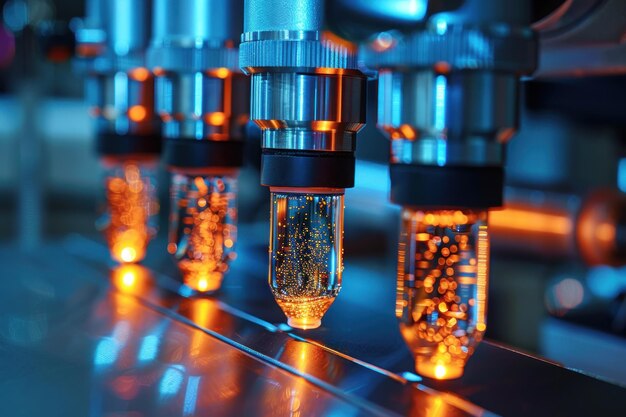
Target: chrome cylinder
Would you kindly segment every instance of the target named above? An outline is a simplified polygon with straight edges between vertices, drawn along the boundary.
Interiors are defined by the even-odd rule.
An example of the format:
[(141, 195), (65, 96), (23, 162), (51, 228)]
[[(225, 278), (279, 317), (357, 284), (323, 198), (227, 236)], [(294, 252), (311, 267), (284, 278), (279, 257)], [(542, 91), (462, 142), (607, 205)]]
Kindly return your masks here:
[(504, 159), (503, 144), (509, 139), (517, 125), (518, 111), (517, 97), (518, 81), (516, 75), (487, 71), (462, 71), (443, 74), (428, 70), (418, 71), (398, 71), (382, 70), (379, 75), (379, 102), (378, 125), (391, 139), (391, 164), (449, 165), (490, 166), (502, 165)]
[(363, 90), (363, 79), (360, 73), (333, 75), (323, 75), (292, 72), (252, 73), (252, 118), (264, 131), (262, 143), (263, 148), (326, 151), (354, 151), (356, 143), (356, 134), (361, 127), (365, 112)]
[[(391, 155), (392, 199), (400, 204), (419, 205), (437, 206), (439, 199), (443, 205), (465, 206), (465, 201), (473, 207), (483, 208), (501, 204), (502, 197), (502, 168), (504, 161), (504, 145), (514, 134), (518, 126), (519, 77), (533, 72), (537, 63), (537, 39), (529, 24), (528, 3), (520, 0), (503, 3), (490, 0), (465, 0), (442, 11), (425, 10), (420, 24), (404, 32), (383, 32), (376, 34), (360, 50), (365, 64), (379, 70), (378, 126), (391, 140)], [(472, 188), (487, 190), (480, 199), (469, 195), (456, 198), (428, 198), (403, 195), (407, 193), (421, 194), (414, 184), (423, 184), (422, 188), (430, 186), (440, 189), (459, 176), (472, 179)], [(447, 167), (446, 172), (428, 168)], [(495, 194), (497, 198), (489, 198), (489, 194)]]
[[(424, 30), (403, 36), (379, 38), (362, 50), (365, 62), (379, 69), (379, 90), (378, 127), (392, 139), (392, 163), (439, 165), (500, 166), (503, 162), (503, 146), (518, 127), (519, 75), (531, 73), (536, 64), (535, 34), (529, 29), (502, 24), (485, 28), (463, 25), (449, 26), (446, 20), (439, 19), (429, 23)], [(381, 38), (388, 49), (381, 50)]]
[(252, 77), (252, 90), (251, 117), (263, 131), (262, 145), (265, 150), (280, 150), (326, 152), (354, 152), (356, 134), (365, 123), (365, 77), (358, 69), (355, 47), (348, 42), (324, 31), (324, 0), (305, 0), (294, 2), (287, 0), (248, 0), (246, 4), (240, 58), (241, 68)]
[(97, 120), (98, 134), (129, 135), (149, 136), (158, 132), (158, 122), (154, 114), (153, 77), (145, 68), (146, 52), (151, 29), (150, 15), (152, 6), (152, 0), (88, 0), (87, 5), (87, 15), (76, 33), (77, 49), (76, 69), (87, 77), (86, 94), (91, 106), (91, 111)]
[(245, 125), (248, 120), (248, 106), (249, 86), (239, 71), (238, 60), (237, 40), (241, 31), (241, 18), (242, 1), (200, 0), (185, 0), (177, 2), (166, 0), (156, 0), (153, 17), (154, 32), (148, 54), (148, 62), (156, 77), (156, 109), (163, 123), (163, 137), (173, 139), (204, 139), (220, 141), (232, 139), (242, 139)]

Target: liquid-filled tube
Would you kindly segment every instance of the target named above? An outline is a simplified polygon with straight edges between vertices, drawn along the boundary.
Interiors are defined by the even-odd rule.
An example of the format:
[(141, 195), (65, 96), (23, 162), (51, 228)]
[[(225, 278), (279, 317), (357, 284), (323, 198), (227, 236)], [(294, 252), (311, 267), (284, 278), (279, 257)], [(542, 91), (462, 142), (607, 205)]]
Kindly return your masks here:
[(326, 190), (311, 192), (305, 189), (271, 188), (271, 225), (270, 248), (269, 283), (276, 301), (287, 317), (289, 325), (296, 328), (311, 329), (321, 326), (321, 319), (340, 291), (343, 267), (343, 223), (344, 201), (343, 190)]
[(115, 160), (108, 158), (104, 160), (105, 184), (105, 199), (102, 215), (98, 222), (98, 228), (102, 230), (108, 245), (111, 256), (115, 261), (122, 263), (135, 263), (144, 259), (149, 241), (155, 236), (157, 229), (157, 216), (159, 209), (159, 204), (156, 195), (156, 162), (152, 160)]
[(235, 169), (201, 175), (190, 175), (176, 172), (172, 178), (171, 195), (172, 199), (168, 251), (173, 255), (182, 274), (184, 283), (198, 292), (207, 293), (213, 292), (220, 288), (224, 275), (229, 268), (229, 263), (236, 257), (235, 246), (237, 231), (237, 208), (236, 204), (237, 186), (237, 172)]
[(396, 313), (402, 336), (414, 355), (418, 374), (435, 379), (453, 379), (461, 376), (467, 361), (480, 341), (486, 329), (486, 312), (489, 269), (489, 240), (486, 211), (454, 210), (423, 211), (403, 208), (398, 259), (398, 272)]

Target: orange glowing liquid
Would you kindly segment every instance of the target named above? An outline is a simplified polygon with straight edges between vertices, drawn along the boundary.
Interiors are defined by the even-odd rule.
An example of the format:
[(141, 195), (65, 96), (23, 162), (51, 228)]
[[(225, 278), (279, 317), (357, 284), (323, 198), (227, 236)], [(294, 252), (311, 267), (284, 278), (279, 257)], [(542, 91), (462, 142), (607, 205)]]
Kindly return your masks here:
[(476, 213), (456, 211), (421, 212), (407, 209), (403, 212), (402, 231), (398, 259), (398, 278), (396, 311), (402, 336), (415, 355), (417, 372), (424, 376), (439, 379), (451, 379), (460, 377), (467, 361), (480, 341), (486, 328), (486, 298), (488, 271), (488, 240), (485, 211)]
[(172, 206), (178, 210), (173, 214), (170, 226), (170, 241), (168, 249), (175, 257), (186, 285), (199, 292), (214, 292), (220, 288), (224, 274), (229, 270), (229, 262), (235, 258), (234, 245), (236, 237), (236, 180), (234, 176), (192, 176), (177, 174), (173, 177), (172, 194), (174, 198)]
[(150, 224), (151, 217), (158, 213), (158, 203), (156, 199), (154, 185), (151, 179), (142, 173), (138, 164), (130, 162), (125, 162), (120, 166), (115, 167), (106, 180), (106, 195), (108, 223), (104, 231), (107, 242), (113, 259), (121, 263), (132, 263), (141, 261), (145, 256), (148, 243), (156, 231)]
[(274, 294), (278, 304), (288, 318), (288, 324), (292, 327), (303, 329), (312, 329), (321, 326), (321, 319), (334, 301), (336, 297), (332, 295), (319, 297), (285, 297)]
[(305, 329), (320, 327), (322, 317), (333, 302), (340, 290), (343, 267), (343, 194), (272, 193), (271, 233), (270, 242), (270, 266), (269, 283), (275, 299), (287, 317), (290, 326)]

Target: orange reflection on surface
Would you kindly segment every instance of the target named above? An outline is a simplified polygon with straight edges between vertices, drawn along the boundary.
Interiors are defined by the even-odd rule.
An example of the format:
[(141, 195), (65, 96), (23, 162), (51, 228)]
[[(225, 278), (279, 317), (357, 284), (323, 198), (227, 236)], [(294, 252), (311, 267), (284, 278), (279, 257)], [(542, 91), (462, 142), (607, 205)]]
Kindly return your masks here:
[(158, 212), (158, 205), (154, 193), (153, 186), (147, 178), (142, 177), (139, 166), (135, 163), (123, 163), (122, 173), (118, 176), (114, 174), (106, 179), (106, 189), (107, 211), (109, 218), (109, 223), (105, 230), (105, 236), (113, 259), (122, 263), (131, 263), (141, 261), (145, 256), (147, 245), (154, 231), (149, 228), (148, 222), (149, 218)]
[[(303, 378), (296, 378), (292, 383), (288, 385), (275, 390), (271, 390), (264, 394), (263, 401), (266, 408), (260, 415), (285, 415), (297, 417), (303, 416), (307, 409), (311, 409), (311, 403), (314, 399), (306, 395), (308, 382)], [(305, 374), (310, 370), (319, 367), (309, 353), (312, 346), (305, 342), (292, 340), (288, 340), (285, 346), (284, 352), (281, 356), (281, 360)]]
[[(173, 346), (170, 350), (174, 358), (176, 352), (180, 353), (180, 360), (185, 367), (190, 378), (198, 378), (200, 395), (189, 399), (195, 402), (195, 408), (206, 412), (198, 414), (216, 416), (228, 416), (233, 415), (233, 408), (236, 408), (241, 388), (239, 369), (240, 352), (225, 345), (199, 329), (192, 329), (190, 336), (178, 338), (185, 345)], [(188, 298), (181, 301), (180, 312), (201, 328), (214, 330), (227, 335), (233, 323), (231, 316), (220, 309), (219, 301), (208, 298)]]
[(114, 268), (111, 273), (111, 281), (115, 288), (124, 293), (138, 295), (144, 294), (153, 288), (154, 284), (152, 275), (148, 269), (140, 265), (134, 264), (123, 264)]

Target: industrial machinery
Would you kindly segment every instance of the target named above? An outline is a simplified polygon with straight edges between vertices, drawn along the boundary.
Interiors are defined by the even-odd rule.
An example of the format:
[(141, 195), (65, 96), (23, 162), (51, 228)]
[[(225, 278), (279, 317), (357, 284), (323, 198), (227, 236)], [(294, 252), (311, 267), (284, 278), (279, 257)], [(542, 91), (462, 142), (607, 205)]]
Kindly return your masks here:
[(162, 133), (165, 140), (165, 162), (172, 173), (170, 226), (168, 252), (173, 255), (188, 286), (199, 292), (212, 292), (218, 289), (231, 260), (236, 256), (234, 248), (237, 232), (237, 174), (243, 160), (243, 133), (248, 120), (249, 96), (248, 82), (239, 71), (237, 46), (241, 28), (242, 1), (187, 0), (179, 2), (160, 0), (154, 2), (152, 39), (148, 55), (148, 63), (156, 77), (156, 110), (162, 121)]
[(137, 262), (144, 259), (148, 243), (156, 233), (155, 216), (160, 208), (156, 199), (156, 167), (161, 147), (161, 140), (158, 121), (154, 109), (154, 78), (146, 67), (146, 51), (151, 31), (150, 12), (153, 3), (149, 0), (141, 0), (130, 3), (122, 0), (109, 1), (89, 0), (87, 4), (87, 15), (77, 33), (77, 53), (76, 68), (86, 76), (86, 94), (91, 105), (90, 112), (96, 119), (97, 140), (96, 147), (105, 170), (105, 199), (103, 213), (98, 226), (104, 233), (113, 259), (119, 262)]

